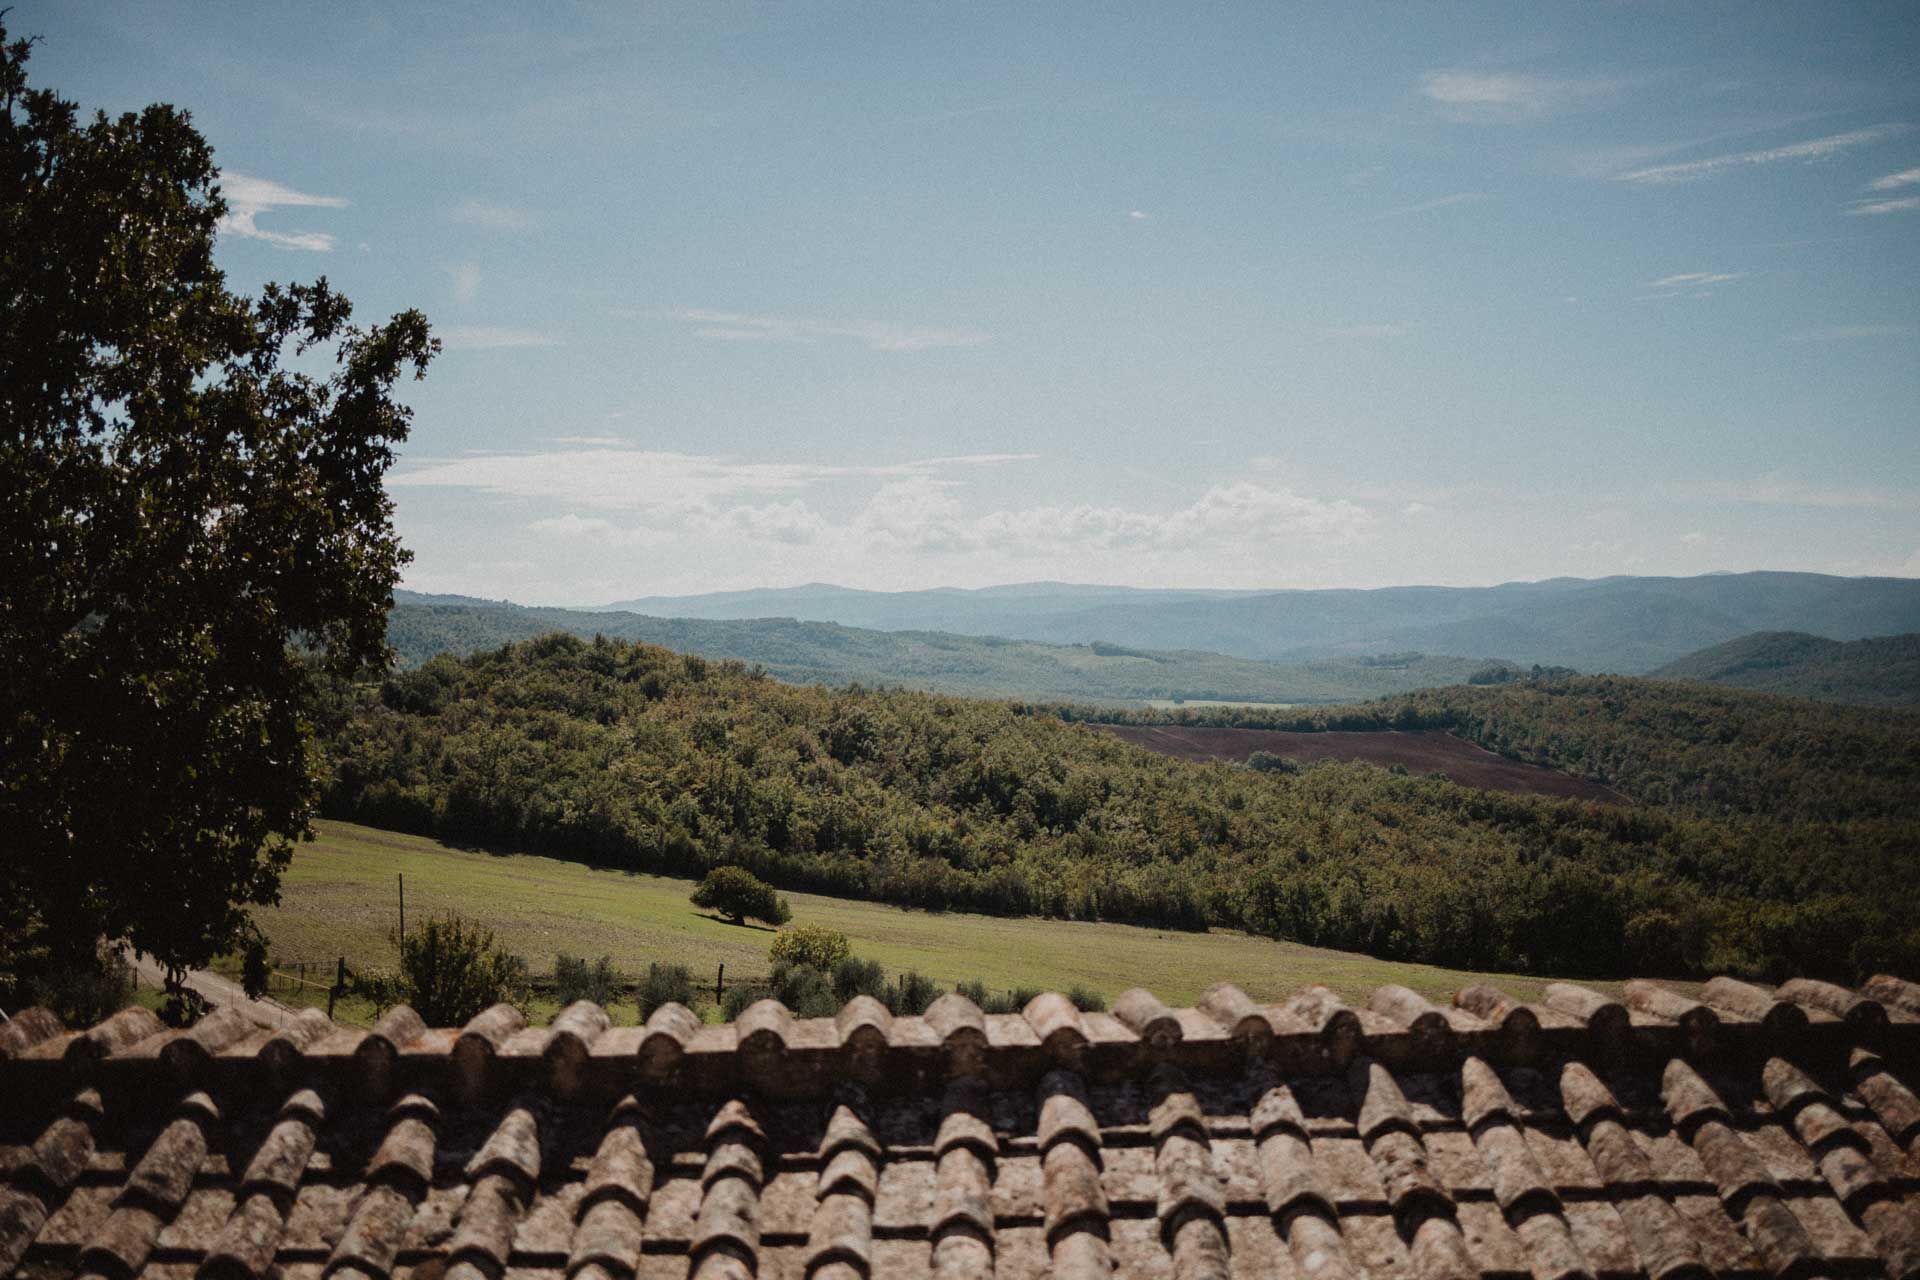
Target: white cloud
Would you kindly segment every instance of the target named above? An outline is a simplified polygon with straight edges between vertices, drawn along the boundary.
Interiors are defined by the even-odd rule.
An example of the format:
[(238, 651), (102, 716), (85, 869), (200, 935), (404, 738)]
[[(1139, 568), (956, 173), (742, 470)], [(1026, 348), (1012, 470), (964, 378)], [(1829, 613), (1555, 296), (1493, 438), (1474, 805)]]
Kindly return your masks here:
[(1490, 198), (1485, 192), (1461, 192), (1411, 205), (1393, 209), (1374, 215), (1374, 220), (1378, 220), (1422, 213), (1459, 205), (1481, 202)]
[[(1098, 563), (1121, 575), (1141, 563), (1268, 565), (1299, 555), (1303, 549), (1343, 547), (1368, 537), (1377, 517), (1353, 500), (1307, 497), (1273, 482), (1241, 480), (1213, 484), (1188, 503), (1169, 510), (1096, 503), (1003, 504), (962, 481), (963, 470), (1031, 459), (1030, 455), (989, 454), (869, 465), (757, 462), (631, 449), (582, 448), (538, 453), (483, 455), (420, 466), (389, 478), (397, 491), (418, 487), (460, 488), (574, 508), (532, 520), (527, 527), (543, 537), (610, 548), (658, 550), (667, 559), (705, 562), (717, 557), (766, 573), (819, 571), (826, 564), (845, 576), (883, 567), (947, 565), (966, 573), (1045, 562)], [(866, 492), (825, 489), (826, 481), (868, 481)]]
[(1920, 184), (1920, 168), (1913, 168), (1884, 176), (1868, 184), (1868, 189), (1876, 191), (1886, 191), (1912, 185)]
[(477, 263), (467, 262), (447, 268), (456, 302), (470, 303), (477, 297), (482, 277), (481, 271)]
[(1151, 215), (1144, 211), (1136, 209), (1129, 211), (1128, 215), (1129, 219), (1139, 221), (1148, 220)]
[(1807, 483), (1779, 470), (1748, 479), (1737, 479), (1664, 482), (1656, 488), (1669, 498), (1697, 502), (1834, 509), (1886, 509), (1911, 508), (1917, 500), (1914, 494), (1868, 487), (1825, 487)]
[[(822, 338), (850, 338), (875, 351), (899, 352), (980, 345), (990, 341), (991, 335), (976, 330), (904, 327), (877, 323), (849, 323), (798, 317), (743, 313), (706, 309), (681, 309), (671, 313), (674, 318), (695, 325), (694, 336), (725, 341), (810, 341)], [(630, 315), (634, 313), (619, 310), (616, 314)]]
[(341, 197), (310, 195), (269, 180), (232, 172), (222, 172), (219, 176), (219, 188), (229, 208), (218, 224), (218, 231), (241, 237), (261, 240), (280, 248), (320, 252), (331, 251), (336, 243), (334, 235), (317, 231), (280, 232), (258, 228), (257, 220), (260, 215), (281, 207), (344, 208), (349, 202)]
[(1694, 161), (1643, 168), (1616, 175), (1618, 181), (1651, 184), (1675, 183), (1698, 180), (1730, 169), (1791, 161), (1813, 162), (1828, 159), (1844, 150), (1882, 140), (1906, 131), (1910, 127), (1904, 124), (1886, 124), (1774, 148), (1730, 154)]
[(1789, 335), (1784, 340), (1790, 342), (1816, 342), (1839, 341), (1907, 336), (1914, 332), (1913, 326), (1894, 324), (1856, 324), (1831, 326), (1803, 331)]
[(1486, 121), (1510, 121), (1540, 116), (1578, 101), (1615, 92), (1621, 86), (1618, 81), (1602, 79), (1565, 79), (1525, 73), (1447, 70), (1430, 72), (1422, 78), (1421, 91), (1451, 119), (1463, 122)]
[(1877, 201), (1857, 202), (1846, 211), (1850, 216), (1877, 216), (1920, 209), (1920, 196)]
[(1403, 510), (1403, 514), (1410, 517), (1416, 517), (1432, 513), (1436, 508), (1432, 505), (1418, 500), (1407, 503)]
[(854, 477), (893, 479), (927, 476), (951, 468), (989, 466), (1034, 459), (1032, 454), (981, 454), (922, 459), (893, 464), (839, 466), (808, 463), (747, 462), (716, 456), (645, 450), (618, 443), (524, 453), (492, 453), (426, 464), (388, 477), (392, 487), (461, 487), (513, 497), (565, 500), (602, 510), (682, 510), (731, 498), (793, 494), (825, 480)]
[(1695, 272), (1670, 275), (1647, 283), (1645, 287), (1656, 289), (1699, 288), (1736, 281), (1745, 278), (1746, 272), (1725, 273), (1707, 272)]
[(1401, 337), (1408, 331), (1404, 325), (1392, 323), (1373, 323), (1331, 327), (1322, 330), (1323, 335), (1335, 338), (1358, 339), (1375, 339)]
[(494, 231), (517, 232), (530, 229), (534, 222), (532, 215), (525, 210), (470, 198), (454, 209), (450, 215), (456, 221)]
[(477, 350), (536, 347), (557, 345), (558, 339), (544, 332), (530, 329), (496, 326), (451, 326), (438, 331), (437, 335), (447, 350)]

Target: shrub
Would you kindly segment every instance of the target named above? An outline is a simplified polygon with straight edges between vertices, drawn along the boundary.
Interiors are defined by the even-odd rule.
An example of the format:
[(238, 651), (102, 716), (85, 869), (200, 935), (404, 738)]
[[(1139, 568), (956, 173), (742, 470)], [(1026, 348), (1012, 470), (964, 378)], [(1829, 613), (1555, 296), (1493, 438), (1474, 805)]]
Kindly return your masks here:
[(563, 1006), (582, 1000), (589, 1000), (603, 1007), (610, 1007), (618, 997), (621, 981), (608, 955), (592, 962), (560, 952), (555, 958), (555, 996)]
[(777, 926), (786, 924), (791, 919), (791, 911), (785, 899), (777, 895), (773, 889), (744, 868), (725, 866), (712, 869), (691, 896), (693, 905), (727, 917), (735, 924), (744, 924), (749, 917)]
[(908, 971), (900, 976), (889, 989), (885, 1001), (890, 1011), (896, 1015), (919, 1015), (943, 993), (932, 979), (913, 971)]
[(271, 976), (271, 969), (266, 939), (255, 931), (248, 939), (243, 952), (242, 977), (242, 987), (247, 996), (256, 999), (266, 994)]
[(849, 956), (835, 964), (832, 971), (832, 982), (835, 996), (843, 1003), (859, 995), (871, 996), (884, 1002), (887, 988), (885, 972), (877, 961), (867, 961)]
[(723, 1017), (730, 1021), (737, 1018), (751, 1005), (761, 999), (767, 998), (771, 993), (765, 985), (741, 982), (725, 988), (721, 1006)]
[(828, 976), (818, 969), (806, 964), (790, 964), (776, 968), (771, 980), (772, 994), (796, 1016), (812, 1018), (833, 1016), (840, 1008)]
[(1246, 763), (1253, 770), (1263, 772), (1271, 772), (1290, 775), (1300, 773), (1300, 767), (1296, 761), (1278, 754), (1258, 749), (1250, 755)]
[(807, 965), (823, 973), (832, 973), (838, 964), (850, 956), (850, 944), (846, 934), (818, 925), (803, 924), (780, 930), (770, 947), (769, 958), (776, 967), (785, 964)]
[(1081, 1011), (1106, 1011), (1107, 1001), (1103, 994), (1076, 984), (1066, 993), (1070, 1001)]
[(401, 939), (400, 989), (406, 1001), (430, 1027), (460, 1026), (493, 1004), (525, 999), (527, 969), (524, 959), (510, 954), (496, 944), (493, 932), (451, 913), (442, 919), (429, 919), (424, 926)]
[(690, 1006), (693, 998), (691, 977), (686, 965), (663, 965), (656, 963), (650, 965), (645, 979), (640, 987), (638, 1000), (640, 1017), (643, 1022), (662, 1006), (670, 1002)]
[(91, 966), (82, 961), (71, 967), (44, 973), (28, 984), (31, 1000), (55, 1013), (69, 1027), (91, 1026), (123, 1008), (130, 1002), (133, 988), (132, 972), (123, 955), (117, 949), (102, 947), (97, 951)]

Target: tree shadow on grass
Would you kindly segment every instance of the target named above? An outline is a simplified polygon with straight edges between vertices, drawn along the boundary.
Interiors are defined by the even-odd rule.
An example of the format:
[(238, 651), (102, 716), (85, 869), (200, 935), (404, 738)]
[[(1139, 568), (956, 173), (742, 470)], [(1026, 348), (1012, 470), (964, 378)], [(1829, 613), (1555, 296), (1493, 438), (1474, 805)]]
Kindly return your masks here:
[(778, 927), (762, 924), (757, 924), (746, 921), (736, 921), (729, 917), (714, 912), (703, 911), (695, 913), (698, 917), (751, 930), (772, 933), (778, 933)]

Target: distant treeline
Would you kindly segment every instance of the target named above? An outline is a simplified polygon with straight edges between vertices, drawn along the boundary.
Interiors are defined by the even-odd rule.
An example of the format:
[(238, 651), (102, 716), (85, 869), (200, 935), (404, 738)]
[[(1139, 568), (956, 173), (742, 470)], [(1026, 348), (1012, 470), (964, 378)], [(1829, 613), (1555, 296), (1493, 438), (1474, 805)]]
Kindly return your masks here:
[[(443, 656), (377, 685), (345, 690), (332, 715), (329, 815), (443, 838), (659, 873), (691, 875), (737, 863), (778, 886), (925, 908), (1128, 921), (1185, 929), (1219, 925), (1400, 960), (1570, 975), (1731, 971), (1767, 976), (1801, 972), (1850, 979), (1871, 968), (1920, 969), (1920, 936), (1909, 904), (1919, 824), (1888, 768), (1863, 770), (1858, 814), (1773, 817), (1756, 801), (1748, 813), (1593, 805), (1484, 792), (1358, 764), (1322, 764), (1291, 774), (1165, 760), (1037, 707), (902, 692), (786, 686), (746, 668), (642, 645), (555, 635), (458, 660)], [(1464, 689), (1487, 731), (1547, 725), (1546, 743), (1663, 712), (1631, 708), (1645, 681), (1599, 681), (1590, 696), (1523, 688)], [(1420, 694), (1356, 711), (1323, 727), (1414, 726), (1458, 711)], [(1814, 721), (1800, 724), (1805, 768), (1823, 771), (1822, 752), (1852, 758), (1851, 728)], [(1876, 741), (1912, 774), (1913, 744), (1892, 732)], [(1725, 742), (1725, 759), (1774, 759), (1774, 748)], [(1521, 713), (1536, 697), (1565, 701), (1560, 714)], [(1233, 708), (1170, 716), (1236, 724)], [(1659, 765), (1648, 761), (1633, 775), (1646, 787)], [(1720, 727), (1736, 737), (1746, 722), (1731, 716)], [(1317, 727), (1307, 716), (1279, 727)]]
[(1433, 688), (1355, 705), (1284, 710), (1225, 706), (1137, 712), (1056, 707), (1061, 717), (1113, 723), (1202, 725), (1296, 731), (1445, 729), (1502, 755), (1599, 780), (1641, 801), (1707, 816), (1737, 814), (1829, 823), (1871, 818), (1920, 819), (1920, 713), (1849, 707), (1668, 680), (1558, 673), (1498, 685)]

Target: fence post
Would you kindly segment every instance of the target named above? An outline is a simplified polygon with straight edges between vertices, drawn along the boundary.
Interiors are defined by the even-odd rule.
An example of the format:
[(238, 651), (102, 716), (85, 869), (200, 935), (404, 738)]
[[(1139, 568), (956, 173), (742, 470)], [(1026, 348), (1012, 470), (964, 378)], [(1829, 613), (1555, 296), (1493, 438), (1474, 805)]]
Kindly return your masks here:
[(335, 1008), (335, 1003), (339, 995), (343, 993), (345, 987), (347, 970), (344, 955), (338, 958), (336, 982), (329, 992), (328, 1019), (333, 1019)]
[(724, 978), (724, 963), (720, 963), (716, 979), (715, 994), (716, 1004), (723, 1004)]

